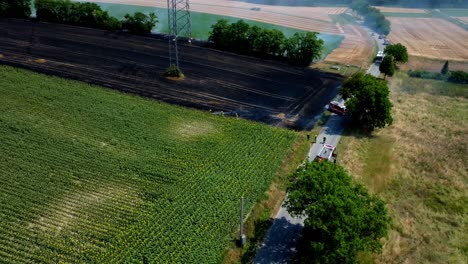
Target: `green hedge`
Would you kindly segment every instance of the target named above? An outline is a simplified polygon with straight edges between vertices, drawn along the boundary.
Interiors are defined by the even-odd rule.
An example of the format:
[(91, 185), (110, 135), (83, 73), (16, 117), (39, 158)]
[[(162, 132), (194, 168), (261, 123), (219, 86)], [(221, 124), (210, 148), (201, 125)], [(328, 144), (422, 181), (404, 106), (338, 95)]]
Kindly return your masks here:
[(11, 17), (26, 18), (30, 16), (31, 15), (31, 11), (30, 6), (31, 0), (0, 0), (0, 17)]
[(319, 59), (323, 48), (324, 41), (317, 38), (317, 33), (313, 32), (301, 33), (295, 33), (291, 38), (286, 38), (281, 31), (274, 29), (266, 29), (255, 25), (251, 26), (242, 20), (229, 24), (227, 20), (222, 19), (212, 26), (212, 30), (210, 33), (209, 39), (217, 49), (264, 58), (274, 58), (287, 61), (294, 65), (303, 66), (307, 66), (315, 59)]

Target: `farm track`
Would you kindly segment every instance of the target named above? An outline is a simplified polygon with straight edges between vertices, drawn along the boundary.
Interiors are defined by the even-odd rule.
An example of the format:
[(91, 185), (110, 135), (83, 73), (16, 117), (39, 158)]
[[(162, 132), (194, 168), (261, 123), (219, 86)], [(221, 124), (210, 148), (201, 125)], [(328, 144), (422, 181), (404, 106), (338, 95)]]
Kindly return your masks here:
[(280, 63), (227, 53), (201, 47), (180, 45), (181, 58), (180, 65), (187, 77), (184, 81), (170, 81), (160, 75), (168, 66), (168, 54), (166, 41), (149, 37), (143, 37), (85, 28), (13, 19), (1, 19), (0, 27), (0, 63), (29, 69), (45, 73), (83, 81), (130, 93), (168, 102), (197, 108), (238, 112), (243, 117), (266, 122), (273, 125), (284, 125), (284, 121), (273, 116), (281, 113), (298, 116), (297, 122), (289, 125), (300, 129), (321, 110), (324, 102), (332, 98), (336, 92), (335, 88), (341, 80), (340, 76), (327, 74), (311, 70), (305, 70)]

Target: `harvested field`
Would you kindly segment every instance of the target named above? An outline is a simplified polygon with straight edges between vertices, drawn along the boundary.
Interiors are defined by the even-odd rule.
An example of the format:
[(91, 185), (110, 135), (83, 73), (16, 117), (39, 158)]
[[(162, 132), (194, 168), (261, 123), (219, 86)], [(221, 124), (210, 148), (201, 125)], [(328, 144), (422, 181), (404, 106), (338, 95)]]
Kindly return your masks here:
[(341, 77), (335, 74), (323, 73), (310, 69), (295, 68), (279, 62), (267, 61), (217, 51), (196, 46), (181, 46), (181, 67), (188, 78), (182, 81), (171, 81), (160, 76), (168, 66), (167, 41), (151, 38), (134, 36), (93, 29), (12, 19), (2, 19), (0, 23), (0, 49), (3, 56), (0, 63), (24, 67), (38, 71), (102, 85), (111, 88), (173, 103), (205, 109), (232, 111), (246, 118), (266, 122), (273, 125), (305, 128), (311, 125), (310, 121), (336, 93)]
[(369, 37), (367, 32), (360, 27), (356, 25), (347, 24), (342, 26), (345, 37), (341, 45), (325, 58), (325, 61), (330, 62), (335, 62), (337, 63), (354, 65), (359, 67), (366, 68), (369, 63), (367, 59), (372, 53), (374, 46), (374, 41)]
[(465, 23), (468, 23), (468, 17), (453, 17)]
[(456, 61), (468, 61), (468, 31), (445, 20), (432, 18), (396, 18), (388, 17), (393, 26), (388, 38), (392, 43), (401, 43), (407, 47), (409, 55), (436, 59)]
[[(202, 0), (191, 1), (190, 6), (191, 11), (236, 17), (246, 19), (267, 23), (311, 31), (325, 33), (340, 34), (339, 29), (331, 21), (329, 14), (338, 14), (347, 10), (343, 8), (327, 8), (305, 7), (293, 7), (265, 6), (226, 0), (217, 2)], [(99, 0), (92, 2), (97, 2), (132, 5), (145, 6), (152, 6), (162, 8), (167, 8), (167, 1), (157, 0), (158, 1), (140, 0)], [(260, 8), (260, 10), (254, 10), (251, 8)]]
[[(339, 62), (345, 64), (352, 64), (360, 67), (367, 65), (369, 57), (374, 46), (374, 42), (363, 30), (356, 26), (349, 25), (341, 26), (336, 23), (332, 23), (331, 15), (335, 15), (345, 13), (348, 8), (342, 7), (316, 7), (282, 6), (263, 5), (234, 1), (222, 0), (214, 2), (207, 0), (192, 0), (191, 5), (192, 11), (236, 17), (246, 19), (314, 32), (336, 34), (343, 35), (345, 38), (339, 48), (334, 50), (325, 60), (331, 62)], [(133, 0), (97, 0), (103, 3), (128, 4), (144, 6), (153, 6), (161, 8), (167, 7), (167, 2), (160, 0), (155, 1), (143, 0), (131, 1)], [(260, 8), (257, 12), (251, 8)]]
[(375, 6), (375, 8), (378, 8), (381, 12), (388, 13), (426, 13), (426, 11), (425, 9), (407, 8), (386, 7), (379, 6)]
[[(415, 70), (424, 70), (434, 72), (440, 72), (446, 60), (433, 59), (425, 58), (426, 57), (409, 56), (409, 60), (408, 63), (403, 64), (399, 66), (402, 71)], [(457, 70), (468, 71), (468, 60), (466, 61), (449, 61), (449, 66), (450, 70)]]

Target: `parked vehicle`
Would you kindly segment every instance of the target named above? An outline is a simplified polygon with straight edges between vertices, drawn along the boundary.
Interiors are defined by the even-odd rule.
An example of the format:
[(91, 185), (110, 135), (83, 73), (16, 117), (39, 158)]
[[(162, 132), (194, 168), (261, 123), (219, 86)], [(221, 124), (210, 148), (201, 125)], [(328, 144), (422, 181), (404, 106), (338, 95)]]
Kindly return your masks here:
[(346, 115), (347, 113), (346, 106), (342, 103), (340, 103), (336, 101), (331, 101), (328, 106), (328, 110), (337, 114), (342, 115)]
[(320, 161), (327, 160), (332, 162), (336, 162), (336, 156), (337, 156), (335, 152), (336, 148), (333, 146), (325, 143), (319, 154), (316, 156), (315, 161), (322, 162)]

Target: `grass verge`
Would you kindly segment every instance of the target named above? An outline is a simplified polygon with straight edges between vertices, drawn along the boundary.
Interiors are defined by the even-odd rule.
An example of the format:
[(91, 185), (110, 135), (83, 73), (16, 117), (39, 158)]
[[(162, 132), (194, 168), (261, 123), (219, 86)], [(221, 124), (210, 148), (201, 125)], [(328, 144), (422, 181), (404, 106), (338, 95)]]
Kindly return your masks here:
[[(337, 150), (341, 153), (341, 162), (352, 175), (357, 175), (357, 179), (365, 184), (371, 192), (377, 193), (386, 200), (393, 219), (390, 232), (381, 255), (374, 256), (373, 260), (378, 263), (466, 263), (468, 256), (468, 179), (466, 159), (468, 155), (468, 107), (468, 100), (455, 91), (450, 97), (432, 92), (440, 85), (437, 81), (425, 80), (423, 86), (418, 80), (399, 74), (390, 79), (391, 95), (394, 106), (394, 125), (375, 132), (373, 136), (367, 138), (347, 130)], [(444, 83), (448, 90), (459, 91), (456, 85)], [(368, 261), (370, 256), (363, 256), (363, 261)]]
[(232, 242), (230, 246), (226, 251), (223, 263), (228, 264), (239, 263), (251, 263), (255, 257), (256, 252), (265, 237), (266, 233), (271, 226), (273, 222), (274, 217), (279, 210), (286, 193), (287, 176), (294, 172), (299, 165), (303, 162), (306, 157), (310, 147), (310, 143), (306, 138), (306, 132), (300, 132), (292, 151), (288, 154), (287, 158), (283, 160), (282, 165), (269, 189), (255, 206), (249, 215), (245, 222), (244, 228), (244, 232), (247, 238), (247, 242), (243, 249), (238, 246), (239, 229), (232, 236)]

